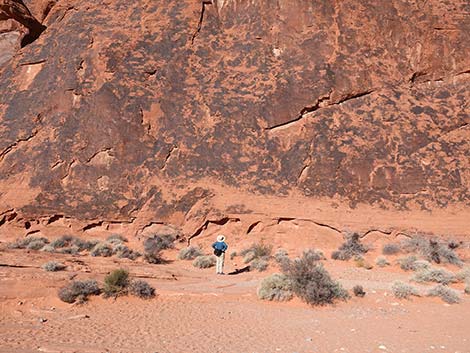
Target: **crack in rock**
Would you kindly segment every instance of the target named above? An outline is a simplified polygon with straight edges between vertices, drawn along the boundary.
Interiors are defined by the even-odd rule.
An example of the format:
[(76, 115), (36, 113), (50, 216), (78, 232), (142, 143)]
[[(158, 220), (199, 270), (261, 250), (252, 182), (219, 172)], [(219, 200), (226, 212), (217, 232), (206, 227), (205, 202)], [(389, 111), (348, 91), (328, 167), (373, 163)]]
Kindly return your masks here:
[(202, 0), (201, 2), (201, 6), (200, 17), (198, 23), (197, 29), (196, 30), (193, 34), (191, 40), (191, 44), (194, 44), (195, 39), (201, 30), (204, 19), (205, 10), (206, 5), (212, 5), (212, 1), (210, 0)]

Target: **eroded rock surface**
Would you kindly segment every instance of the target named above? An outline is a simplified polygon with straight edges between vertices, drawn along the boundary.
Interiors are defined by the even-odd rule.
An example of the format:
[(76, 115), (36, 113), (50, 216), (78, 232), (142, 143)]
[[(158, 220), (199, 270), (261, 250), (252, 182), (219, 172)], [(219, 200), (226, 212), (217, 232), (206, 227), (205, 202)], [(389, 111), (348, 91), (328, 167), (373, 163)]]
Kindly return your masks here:
[[(288, 199), (298, 194), (305, 202), (330, 201), (332, 209), (345, 204), (352, 210), (362, 205), (393, 212), (457, 209), (462, 215), (470, 208), (470, 45), (470, 8), (466, 0), (444, 1), (363, 0), (329, 1), (272, 0), (178, 1), (101, 1), (93, 3), (66, 0), (52, 3), (29, 2), (47, 29), (38, 39), (23, 49), (0, 70), (0, 179), (0, 224), (41, 231), (58, 222), (76, 231), (125, 229), (137, 234), (162, 223), (180, 227), (193, 221), (195, 226), (184, 235), (191, 236), (208, 222), (224, 222), (233, 213), (233, 201), (240, 197), (231, 191), (226, 204), (215, 208), (212, 198), (224, 190), (236, 190), (241, 195), (267, 195)], [(281, 217), (286, 210), (280, 205), (264, 212)]]

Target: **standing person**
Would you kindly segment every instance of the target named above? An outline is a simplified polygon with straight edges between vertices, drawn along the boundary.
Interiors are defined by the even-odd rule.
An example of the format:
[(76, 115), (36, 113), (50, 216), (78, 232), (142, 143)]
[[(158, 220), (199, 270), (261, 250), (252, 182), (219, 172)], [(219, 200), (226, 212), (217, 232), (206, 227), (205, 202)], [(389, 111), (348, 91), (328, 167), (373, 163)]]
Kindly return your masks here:
[(228, 246), (225, 241), (225, 239), (226, 239), (224, 235), (219, 235), (216, 240), (218, 240), (212, 244), (212, 246), (214, 250), (214, 255), (215, 255), (217, 259), (216, 266), (216, 274), (224, 274), (223, 271), (224, 261), (225, 257), (225, 253), (228, 248)]

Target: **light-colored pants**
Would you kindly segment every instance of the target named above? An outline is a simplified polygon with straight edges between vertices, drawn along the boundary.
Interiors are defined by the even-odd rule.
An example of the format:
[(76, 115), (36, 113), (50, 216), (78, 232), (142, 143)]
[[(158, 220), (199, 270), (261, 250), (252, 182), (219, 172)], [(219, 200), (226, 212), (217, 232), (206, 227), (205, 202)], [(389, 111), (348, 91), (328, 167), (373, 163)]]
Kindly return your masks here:
[(225, 257), (225, 253), (222, 253), (220, 256), (216, 257), (217, 261), (216, 262), (216, 273), (219, 274), (223, 273), (224, 261)]

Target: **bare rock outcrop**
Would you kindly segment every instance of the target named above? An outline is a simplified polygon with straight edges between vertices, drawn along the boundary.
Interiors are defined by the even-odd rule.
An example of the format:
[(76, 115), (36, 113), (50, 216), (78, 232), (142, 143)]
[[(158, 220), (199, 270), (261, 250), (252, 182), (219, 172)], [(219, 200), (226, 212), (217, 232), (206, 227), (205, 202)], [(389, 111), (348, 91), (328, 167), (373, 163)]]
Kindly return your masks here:
[[(330, 209), (337, 228), (350, 213), (360, 220), (359, 208), (388, 213), (381, 219), (361, 219), (361, 223), (376, 223), (389, 227), (426, 228), (420, 215), (405, 225), (390, 219), (403, 219), (402, 213), (420, 212), (431, 220), (434, 212), (455, 216), (462, 221), (470, 206), (470, 9), (467, 1), (338, 0), (330, 1), (271, 0), (165, 1), (105, 1), (94, 3), (65, 0), (52, 4), (30, 2), (47, 28), (36, 41), (18, 51), (0, 70), (0, 233), (9, 225), (28, 231), (45, 231), (58, 224), (74, 231), (129, 231), (138, 235), (164, 223), (178, 226), (189, 237), (213, 220), (244, 219), (244, 214), (298, 217), (307, 209)], [(305, 207), (285, 210), (296, 199)], [(264, 196), (270, 199), (269, 205), (261, 205)], [(441, 231), (432, 225), (427, 230)]]

